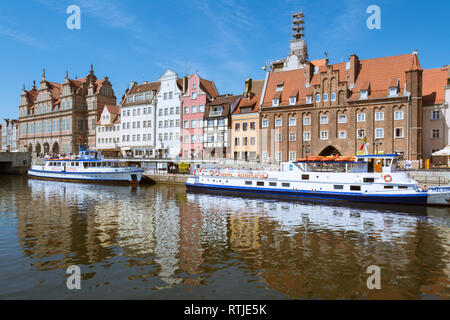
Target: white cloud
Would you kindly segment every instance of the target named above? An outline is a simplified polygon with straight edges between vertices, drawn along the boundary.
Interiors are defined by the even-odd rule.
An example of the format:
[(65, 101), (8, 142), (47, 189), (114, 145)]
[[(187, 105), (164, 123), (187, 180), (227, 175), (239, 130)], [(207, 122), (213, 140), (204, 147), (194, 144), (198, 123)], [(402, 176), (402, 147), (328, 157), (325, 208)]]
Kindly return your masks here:
[(31, 36), (23, 32), (14, 30), (0, 25), (0, 35), (2, 35), (12, 39), (21, 43), (25, 45), (39, 49), (45, 49), (46, 47), (42, 42), (37, 40)]

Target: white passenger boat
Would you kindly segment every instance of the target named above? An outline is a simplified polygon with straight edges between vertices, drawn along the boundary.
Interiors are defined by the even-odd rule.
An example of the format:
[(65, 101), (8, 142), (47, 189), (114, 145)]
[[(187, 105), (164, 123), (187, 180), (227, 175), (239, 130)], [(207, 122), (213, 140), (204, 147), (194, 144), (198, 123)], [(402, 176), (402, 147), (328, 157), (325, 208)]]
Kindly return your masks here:
[(282, 163), (279, 171), (249, 170), (215, 170), (197, 169), (192, 177), (187, 180), (186, 186), (188, 190), (223, 192), (228, 192), (242, 194), (265, 195), (269, 196), (331, 200), (341, 200), (355, 202), (436, 205), (450, 205), (450, 186), (426, 188), (420, 188), (416, 181), (409, 179), (407, 172), (397, 171), (397, 155), (366, 155), (355, 157), (311, 157), (293, 162)]
[(115, 182), (138, 183), (141, 181), (144, 170), (138, 167), (130, 166), (125, 162), (117, 160), (103, 158), (100, 152), (94, 151), (80, 151), (80, 155), (61, 159), (46, 159), (44, 165), (33, 165), (28, 172), (28, 176), (39, 179), (56, 180), (83, 182)]

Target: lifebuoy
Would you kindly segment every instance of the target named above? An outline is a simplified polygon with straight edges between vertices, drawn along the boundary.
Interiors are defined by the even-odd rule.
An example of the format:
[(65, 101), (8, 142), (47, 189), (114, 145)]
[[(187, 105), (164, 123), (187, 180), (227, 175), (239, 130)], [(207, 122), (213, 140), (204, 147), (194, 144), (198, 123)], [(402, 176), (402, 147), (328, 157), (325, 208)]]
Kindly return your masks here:
[(263, 178), (266, 179), (268, 178), (268, 173), (266, 172), (263, 173)]
[(214, 174), (214, 170), (210, 170), (209, 173), (210, 176), (213, 176)]
[(388, 183), (392, 181), (392, 176), (390, 175), (385, 175), (384, 178), (385, 182), (389, 182)]
[(216, 176), (220, 176), (220, 170), (216, 170), (215, 173)]

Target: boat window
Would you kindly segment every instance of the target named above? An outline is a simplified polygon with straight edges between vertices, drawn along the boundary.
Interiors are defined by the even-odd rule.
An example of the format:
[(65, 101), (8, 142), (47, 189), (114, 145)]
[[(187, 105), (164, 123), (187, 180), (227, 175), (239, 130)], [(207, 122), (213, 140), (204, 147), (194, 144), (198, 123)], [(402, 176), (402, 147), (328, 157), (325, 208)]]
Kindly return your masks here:
[(408, 189), (408, 186), (406, 186), (400, 185), (402, 186), (398, 186), (398, 189)]
[(361, 186), (350, 186), (350, 190), (353, 191), (361, 191)]
[(252, 185), (252, 181), (245, 181), (245, 184), (248, 185)]
[(344, 188), (344, 186), (342, 185), (334, 185), (334, 189), (337, 190), (343, 190)]
[(259, 182), (258, 180), (257, 185), (258, 186), (263, 186), (266, 184), (263, 182)]
[(83, 162), (84, 168), (88, 168), (88, 163), (85, 162), (84, 164)]
[(363, 182), (366, 183), (374, 183), (375, 179), (373, 178), (363, 178)]
[(302, 180), (309, 180), (309, 175), (302, 175)]
[(277, 183), (275, 182), (269, 182), (269, 186), (274, 187), (278, 186), (277, 185)]
[(391, 185), (386, 185), (385, 184), (384, 189), (393, 189), (395, 188)]
[(75, 166), (75, 163), (73, 162), (71, 162), (70, 166), (73, 167)]
[(98, 162), (97, 165), (97, 167), (102, 167), (102, 164), (104, 163)]
[(290, 183), (282, 183), (282, 187), (290, 187)]

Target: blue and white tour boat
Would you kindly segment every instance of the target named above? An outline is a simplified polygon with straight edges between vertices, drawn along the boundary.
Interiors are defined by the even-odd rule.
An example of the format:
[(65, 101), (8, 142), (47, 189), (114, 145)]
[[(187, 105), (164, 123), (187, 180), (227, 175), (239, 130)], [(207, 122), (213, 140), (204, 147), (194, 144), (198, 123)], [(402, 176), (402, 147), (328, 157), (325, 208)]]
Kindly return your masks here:
[(410, 179), (407, 172), (397, 170), (398, 155), (391, 155), (365, 155), (354, 157), (333, 156), (329, 157), (310, 157), (291, 162), (281, 163), (280, 171), (250, 170), (235, 170), (231, 169), (219, 170), (196, 169), (193, 176), (188, 178), (186, 185), (188, 190), (198, 191), (260, 195), (268, 196), (326, 200), (339, 200), (355, 202), (387, 203), (394, 204), (450, 205), (450, 186), (425, 188), (425, 186), (421, 188), (417, 182)]
[(52, 180), (57, 180), (79, 182), (113, 182), (138, 183), (141, 181), (144, 171), (144, 169), (129, 165), (125, 162), (115, 159), (105, 159), (99, 151), (80, 150), (79, 156), (73, 156), (65, 158), (51, 159), (45, 159), (44, 165), (33, 165), (28, 172), (28, 176), (34, 178)]

